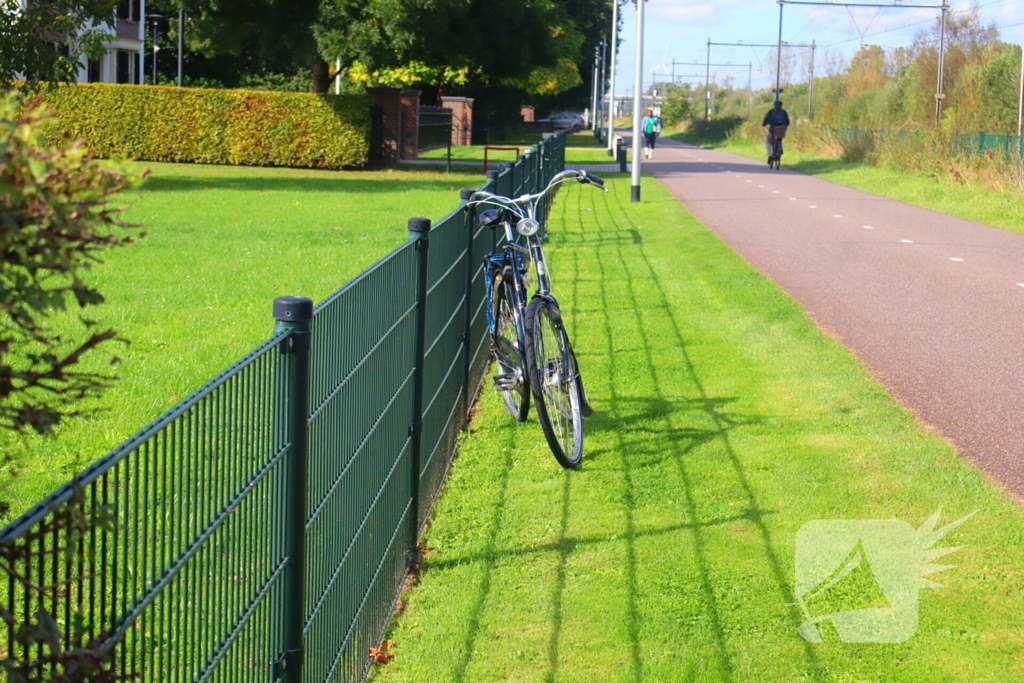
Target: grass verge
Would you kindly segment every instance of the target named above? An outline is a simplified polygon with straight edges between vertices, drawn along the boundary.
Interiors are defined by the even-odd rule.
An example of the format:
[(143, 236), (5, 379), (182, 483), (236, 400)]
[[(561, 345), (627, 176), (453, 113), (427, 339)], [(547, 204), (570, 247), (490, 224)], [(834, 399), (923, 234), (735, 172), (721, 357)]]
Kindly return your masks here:
[[(318, 301), (406, 239), (406, 218), (421, 215), (439, 219), (457, 206), (459, 188), (479, 186), (478, 175), (392, 172), (377, 173), (164, 164), (153, 163), (153, 173), (142, 189), (119, 197), (131, 207), (124, 219), (144, 226), (147, 235), (132, 246), (109, 253), (90, 273), (109, 302), (91, 313), (101, 325), (113, 327), (132, 344), (111, 349), (123, 360), (114, 372), (121, 377), (104, 397), (90, 405), (100, 412), (88, 418), (72, 420), (57, 429), (56, 439), (0, 434), (0, 452), (13, 457), (19, 467), (6, 466), (4, 474), (18, 473), (7, 492), (17, 515), (264, 340), (272, 332), (271, 303), (277, 295), (303, 295)], [(90, 361), (100, 370), (109, 355), (100, 352)]]
[[(565, 186), (554, 207), (549, 252), (556, 287), (597, 413), (587, 421), (585, 465), (575, 473), (560, 469), (549, 452), (535, 418), (517, 426), (504, 412), (496, 393), (487, 389), (426, 533), (427, 565), (389, 633), (396, 659), (375, 669), (376, 683), (524, 681), (710, 681), (736, 683), (777, 681), (1000, 682), (1023, 680), (1024, 630), (1024, 512), (941, 440), (925, 431), (874, 382), (850, 353), (820, 330), (778, 287), (759, 275), (684, 210), (660, 185), (644, 177), (642, 205), (629, 205), (629, 177), (609, 173), (609, 195), (573, 184)], [(942, 524), (978, 509), (979, 513), (937, 545), (967, 547), (942, 561), (957, 567), (931, 577), (950, 588), (920, 590), (918, 633), (898, 644), (809, 643), (796, 634), (804, 614), (794, 605), (795, 537), (802, 524), (815, 519), (901, 519), (917, 527), (942, 507)], [(874, 606), (871, 591), (843, 584), (840, 609)]]
[[(848, 162), (787, 150), (783, 157), (783, 165), (801, 173), (818, 177), (832, 182), (946, 214), (1024, 234), (1024, 197), (1014, 192), (1001, 192), (956, 181), (955, 175), (939, 178), (930, 173), (915, 173), (878, 166), (863, 162)], [(743, 139), (719, 140), (677, 132), (670, 137), (693, 144), (763, 161), (765, 157), (763, 147)]]
[[(566, 148), (566, 164), (570, 166), (574, 164), (592, 164), (615, 163), (614, 157), (608, 155), (605, 148), (570, 148)], [(484, 162), (485, 145), (471, 146), (452, 147), (452, 160)], [(517, 151), (488, 150), (487, 154), (489, 163), (509, 162), (515, 160)], [(428, 159), (437, 160), (442, 163), (446, 159), (447, 149), (443, 148), (425, 152), (419, 155), (418, 159)], [(519, 147), (520, 154), (530, 147)]]

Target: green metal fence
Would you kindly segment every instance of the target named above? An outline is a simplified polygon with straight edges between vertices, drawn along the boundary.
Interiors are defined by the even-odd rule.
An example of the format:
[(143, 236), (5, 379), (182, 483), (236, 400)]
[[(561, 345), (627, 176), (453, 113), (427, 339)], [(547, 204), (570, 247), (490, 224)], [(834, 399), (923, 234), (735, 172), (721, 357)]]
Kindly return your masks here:
[[(949, 141), (951, 155), (961, 157), (973, 157), (985, 155), (1018, 162), (1024, 160), (1024, 136), (980, 133), (952, 133)], [(835, 130), (839, 137), (847, 142), (860, 136), (869, 135), (884, 141), (895, 137), (901, 139), (908, 137), (916, 139), (930, 140), (932, 144), (939, 144), (940, 139), (931, 133), (914, 131), (843, 127)]]
[[(497, 246), (495, 232), (478, 226), (462, 206), (434, 225), (423, 219), (410, 219), (410, 239), (314, 308), (309, 300), (284, 297), (274, 302), (277, 326), (271, 338), (0, 532), (6, 563), (7, 657), (43, 659), (84, 646), (115, 651), (117, 669), (149, 681), (250, 683), (259, 681), (318, 682), (363, 680), (369, 668), (368, 648), (378, 643), (415, 555), (416, 540), (442, 484), (488, 363), (483, 257)], [(511, 196), (539, 190), (564, 164), (564, 135), (537, 144), (513, 166), (489, 177), (484, 189)], [(14, 624), (41, 620), (51, 614), (60, 637), (49, 645), (26, 647)], [(79, 532), (63, 531), (62, 514), (92, 520)], [(68, 673), (54, 662), (52, 673)]]

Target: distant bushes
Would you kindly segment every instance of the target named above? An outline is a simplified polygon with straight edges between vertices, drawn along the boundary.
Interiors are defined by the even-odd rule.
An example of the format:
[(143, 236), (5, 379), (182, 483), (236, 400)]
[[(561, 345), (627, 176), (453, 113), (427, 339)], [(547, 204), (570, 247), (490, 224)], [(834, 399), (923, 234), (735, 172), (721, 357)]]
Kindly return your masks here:
[(98, 157), (117, 157), (151, 161), (338, 169), (365, 165), (368, 156), (369, 100), (365, 96), (206, 89), (99, 84), (68, 84), (46, 91), (44, 103), (59, 116), (45, 125), (49, 137), (67, 140), (83, 138), (89, 150)]
[(689, 123), (687, 127), (687, 132), (701, 139), (712, 142), (723, 141), (730, 137), (744, 123), (743, 119), (738, 117), (728, 117), (710, 120), (698, 119)]

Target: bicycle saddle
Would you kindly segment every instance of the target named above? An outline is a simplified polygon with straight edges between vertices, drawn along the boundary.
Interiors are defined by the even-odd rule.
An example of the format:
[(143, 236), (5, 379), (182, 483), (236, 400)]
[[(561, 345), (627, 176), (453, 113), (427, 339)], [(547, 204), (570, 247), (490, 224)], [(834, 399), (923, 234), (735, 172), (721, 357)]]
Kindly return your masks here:
[(494, 227), (501, 222), (502, 216), (502, 209), (489, 209), (478, 214), (477, 220), (481, 226), (490, 227)]

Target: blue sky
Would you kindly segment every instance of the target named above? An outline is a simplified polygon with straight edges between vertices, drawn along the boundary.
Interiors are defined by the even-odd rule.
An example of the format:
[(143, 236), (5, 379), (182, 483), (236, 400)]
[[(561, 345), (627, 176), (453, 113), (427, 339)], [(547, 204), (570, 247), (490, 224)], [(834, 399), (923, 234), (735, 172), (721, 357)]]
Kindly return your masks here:
[[(649, 0), (646, 5), (643, 68), (645, 85), (666, 70), (662, 67), (656, 74), (651, 71), (664, 64), (670, 69), (670, 62), (705, 62), (709, 37), (713, 42), (776, 43), (779, 27), (779, 5), (773, 0)], [(840, 58), (848, 60), (860, 46), (862, 32), (866, 43), (891, 48), (909, 45), (918, 31), (929, 26), (939, 14), (939, 10), (898, 8), (894, 2), (892, 8), (852, 8), (820, 6), (785, 5), (782, 39), (793, 44), (816, 42), (815, 71), (820, 75), (827, 63), (835, 64)], [(735, 67), (712, 67), (720, 83), (730, 74), (736, 87), (745, 87), (748, 75), (748, 63), (753, 63), (752, 80), (755, 88), (771, 86), (774, 72), (767, 66), (770, 48), (730, 47), (712, 46), (711, 62), (739, 65)], [(1024, 0), (978, 0), (984, 21), (997, 23), (1003, 40), (1019, 43), (1024, 39)], [(622, 97), (634, 83), (636, 38), (636, 6), (629, 1), (621, 9), (624, 21), (616, 81), (616, 93)], [(792, 49), (794, 68), (801, 76), (793, 81), (806, 81), (805, 56)], [(675, 74), (704, 74), (704, 66), (684, 66), (676, 64)], [(939, 4), (942, 0), (903, 0), (903, 4)], [(964, 11), (970, 4), (952, 0), (951, 11)], [(880, 4), (893, 0), (850, 0)], [(703, 76), (686, 80), (703, 82)]]

